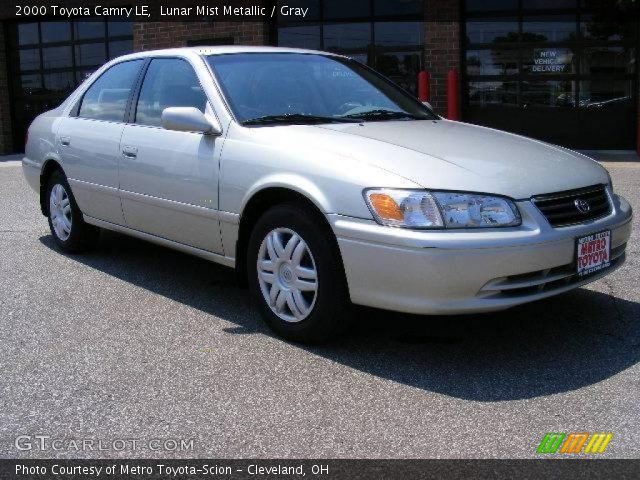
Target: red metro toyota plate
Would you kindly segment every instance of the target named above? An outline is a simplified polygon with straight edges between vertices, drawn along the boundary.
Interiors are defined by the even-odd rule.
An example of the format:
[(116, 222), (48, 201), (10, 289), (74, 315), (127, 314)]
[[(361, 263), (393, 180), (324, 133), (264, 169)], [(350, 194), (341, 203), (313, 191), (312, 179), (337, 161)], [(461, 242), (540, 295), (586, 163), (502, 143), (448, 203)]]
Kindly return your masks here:
[(577, 267), (577, 274), (580, 276), (586, 276), (598, 272), (607, 268), (611, 265), (610, 261), (611, 247), (611, 230), (600, 232), (577, 238), (577, 255), (576, 259)]

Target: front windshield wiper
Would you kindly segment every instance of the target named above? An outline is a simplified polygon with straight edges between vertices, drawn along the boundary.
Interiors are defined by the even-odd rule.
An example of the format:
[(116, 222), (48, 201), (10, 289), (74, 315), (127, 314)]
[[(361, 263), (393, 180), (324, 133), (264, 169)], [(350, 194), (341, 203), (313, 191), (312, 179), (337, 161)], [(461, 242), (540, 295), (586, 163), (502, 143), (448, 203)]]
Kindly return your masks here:
[(280, 124), (308, 124), (331, 123), (337, 122), (340, 123), (352, 123), (356, 121), (345, 117), (331, 117), (293, 113), (286, 113), (288, 114), (268, 115), (243, 121), (242, 125)]
[(405, 112), (382, 109), (376, 109), (374, 110), (366, 111), (362, 112), (354, 113), (342, 116), (341, 118), (354, 119), (370, 120), (387, 119), (397, 119), (404, 118), (420, 120), (425, 118)]

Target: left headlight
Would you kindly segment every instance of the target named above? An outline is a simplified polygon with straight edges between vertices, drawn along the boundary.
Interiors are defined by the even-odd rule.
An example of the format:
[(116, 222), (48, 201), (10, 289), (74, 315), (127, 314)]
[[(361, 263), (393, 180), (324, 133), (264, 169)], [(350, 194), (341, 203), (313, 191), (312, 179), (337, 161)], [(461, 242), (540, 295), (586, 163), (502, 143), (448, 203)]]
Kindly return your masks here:
[(390, 189), (369, 189), (364, 192), (365, 199), (376, 220), (383, 225), (411, 228), (481, 228), (517, 226), (521, 224), (521, 218), (518, 210), (514, 202), (506, 198), (472, 193)]

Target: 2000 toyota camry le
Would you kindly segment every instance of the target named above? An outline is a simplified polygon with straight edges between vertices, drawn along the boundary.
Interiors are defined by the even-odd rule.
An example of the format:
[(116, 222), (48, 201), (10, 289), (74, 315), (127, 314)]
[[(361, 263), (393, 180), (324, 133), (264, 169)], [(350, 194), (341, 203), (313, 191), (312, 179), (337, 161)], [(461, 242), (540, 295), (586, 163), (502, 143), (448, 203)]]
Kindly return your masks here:
[(94, 243), (99, 228), (114, 230), (200, 256), (235, 269), (252, 292), (268, 325), (281, 336), (298, 341), (320, 341), (342, 329), (351, 303), (411, 313), (444, 314), (495, 311), (565, 292), (608, 274), (624, 262), (633, 211), (627, 201), (615, 193), (608, 172), (592, 159), (567, 149), (496, 130), (443, 119), (398, 86), (355, 60), (328, 53), (268, 47), (214, 47), (173, 49), (132, 54), (108, 62), (77, 88), (61, 106), (36, 118), (29, 129), (23, 168), (28, 183), (39, 193), (42, 212), (48, 218), (53, 238), (63, 252), (77, 252)]

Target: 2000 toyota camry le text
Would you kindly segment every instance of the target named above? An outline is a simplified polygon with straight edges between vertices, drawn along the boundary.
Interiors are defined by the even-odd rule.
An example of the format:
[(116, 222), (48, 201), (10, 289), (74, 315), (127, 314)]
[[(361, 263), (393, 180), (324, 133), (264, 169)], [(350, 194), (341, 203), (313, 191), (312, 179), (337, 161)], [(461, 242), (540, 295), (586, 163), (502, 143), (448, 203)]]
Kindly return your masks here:
[(624, 262), (633, 211), (627, 201), (615, 193), (608, 172), (592, 159), (570, 150), (496, 130), (443, 119), (406, 92), (367, 67), (351, 59), (327, 53), (268, 47), (214, 47), (177, 49), (137, 53), (113, 60), (94, 73), (59, 107), (37, 117), (29, 129), (23, 168), (28, 183), (39, 193), (42, 212), (47, 216), (55, 243), (65, 252), (77, 252), (94, 243), (99, 228), (114, 230), (188, 252), (236, 269), (252, 292), (268, 325), (283, 337), (298, 341), (321, 341), (344, 327), (351, 303), (411, 313), (444, 314), (495, 311), (565, 292), (608, 274)]

